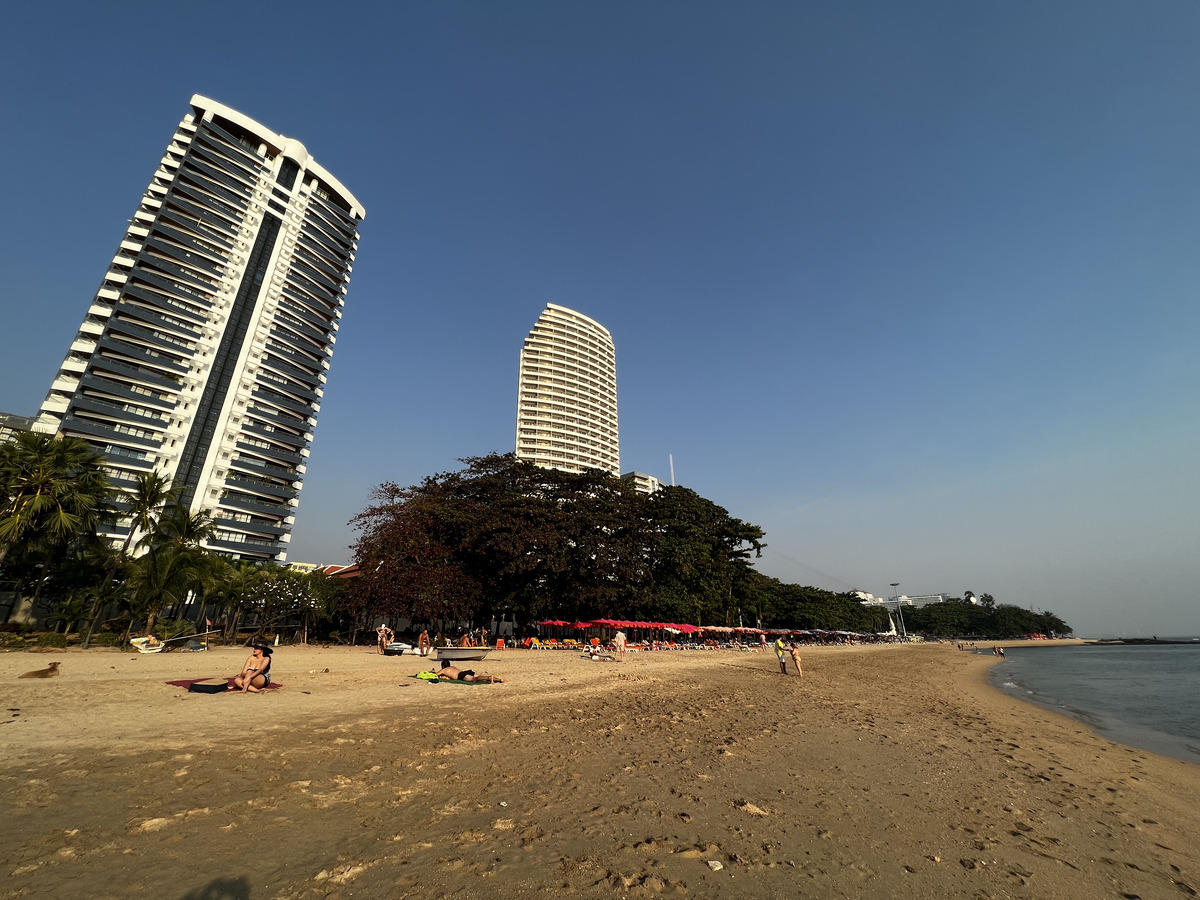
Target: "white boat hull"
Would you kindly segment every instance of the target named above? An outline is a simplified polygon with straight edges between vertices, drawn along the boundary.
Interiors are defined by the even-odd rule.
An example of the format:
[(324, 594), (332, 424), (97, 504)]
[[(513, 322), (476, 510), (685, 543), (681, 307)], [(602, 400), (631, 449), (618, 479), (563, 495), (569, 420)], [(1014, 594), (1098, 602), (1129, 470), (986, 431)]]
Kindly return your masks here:
[(483, 660), (492, 648), (475, 647), (436, 648), (437, 659), (455, 661), (476, 661)]

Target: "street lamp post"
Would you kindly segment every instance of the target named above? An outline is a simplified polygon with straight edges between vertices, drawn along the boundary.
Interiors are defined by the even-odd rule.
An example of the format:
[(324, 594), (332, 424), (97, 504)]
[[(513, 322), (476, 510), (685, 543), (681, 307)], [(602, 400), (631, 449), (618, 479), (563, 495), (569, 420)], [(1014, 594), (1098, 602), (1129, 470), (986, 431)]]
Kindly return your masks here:
[(901, 636), (906, 642), (907, 636), (899, 601), (898, 589), (899, 583), (890, 583), (893, 590), (893, 598), (896, 603), (896, 610), (901, 632)]

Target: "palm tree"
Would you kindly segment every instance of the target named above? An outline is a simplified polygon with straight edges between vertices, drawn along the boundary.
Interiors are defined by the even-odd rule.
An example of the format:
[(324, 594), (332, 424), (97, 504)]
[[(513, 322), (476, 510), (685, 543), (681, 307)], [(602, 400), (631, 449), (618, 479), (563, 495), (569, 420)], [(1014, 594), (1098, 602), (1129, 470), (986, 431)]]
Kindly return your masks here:
[(130, 564), (128, 581), (130, 605), (135, 618), (146, 617), (146, 633), (151, 633), (161, 610), (166, 606), (186, 601), (190, 594), (201, 587), (210, 569), (206, 551), (192, 547), (182, 547), (168, 543), (151, 549)]
[(226, 630), (223, 636), (226, 641), (231, 641), (236, 631), (240, 618), (256, 593), (258, 585), (268, 574), (268, 569), (260, 563), (250, 560), (227, 560), (221, 559), (222, 571), (216, 582), (211, 598), (221, 611), (226, 620)]
[(102, 470), (104, 457), (85, 441), (76, 438), (58, 437), (36, 432), (20, 432), (13, 441), (0, 446), (0, 539), (0, 565), (12, 547), (22, 544), (60, 547), (74, 536), (94, 531), (109, 511), (106, 506), (113, 493)]
[(210, 539), (216, 534), (216, 525), (210, 510), (201, 510), (194, 512), (176, 502), (165, 507), (147, 534), (138, 542), (138, 546), (152, 549), (169, 543), (178, 547), (197, 548), (205, 541)]
[(175, 501), (164, 508), (138, 545), (147, 551), (131, 564), (129, 581), (131, 606), (136, 616), (146, 616), (146, 633), (151, 632), (161, 611), (168, 606), (186, 602), (192, 593), (202, 590), (213, 570), (212, 555), (200, 545), (215, 534), (215, 524), (208, 510), (193, 512)]
[(83, 591), (72, 591), (61, 601), (56, 605), (46, 620), (47, 624), (53, 624), (56, 633), (62, 628), (63, 634), (69, 634), (73, 626), (87, 616), (91, 605), (89, 596)]
[(170, 478), (155, 471), (147, 473), (139, 473), (136, 477), (136, 483), (132, 490), (124, 492), (124, 497), (129, 506), (125, 513), (130, 519), (129, 533), (125, 537), (121, 550), (122, 554), (127, 555), (136, 532), (148, 533), (156, 526), (158, 517), (168, 505), (178, 503), (178, 489), (171, 485)]
[(113, 492), (102, 469), (104, 457), (89, 444), (81, 439), (57, 437), (35, 432), (22, 432), (0, 449), (0, 567), (12, 549), (18, 549), (37, 562), (37, 586), (31, 599), (18, 604), (10, 618), (25, 615), (37, 602), (46, 579), (47, 570), (73, 540), (95, 536), (97, 526), (113, 516), (109, 504)]

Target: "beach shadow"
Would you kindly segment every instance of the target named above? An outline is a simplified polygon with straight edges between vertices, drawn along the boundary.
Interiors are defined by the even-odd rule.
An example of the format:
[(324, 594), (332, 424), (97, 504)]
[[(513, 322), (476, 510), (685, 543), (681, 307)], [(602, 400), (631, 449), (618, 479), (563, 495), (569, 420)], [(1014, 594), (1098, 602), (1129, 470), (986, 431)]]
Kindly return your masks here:
[(184, 895), (180, 900), (250, 900), (251, 892), (248, 880), (244, 876), (235, 878), (220, 878), (213, 881), (204, 887), (190, 892)]

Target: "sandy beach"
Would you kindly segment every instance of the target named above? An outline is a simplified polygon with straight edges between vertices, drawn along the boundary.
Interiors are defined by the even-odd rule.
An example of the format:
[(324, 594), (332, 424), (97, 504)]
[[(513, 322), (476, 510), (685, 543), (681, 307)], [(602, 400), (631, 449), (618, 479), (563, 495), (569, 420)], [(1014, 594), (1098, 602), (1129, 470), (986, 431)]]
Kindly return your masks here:
[[(986, 685), (987, 657), (933, 645), (805, 649), (805, 678), (780, 676), (773, 654), (725, 652), (632, 653), (619, 663), (592, 662), (570, 652), (503, 651), (472, 667), (509, 679), (502, 685), (427, 684), (408, 677), (430, 664), (412, 657), (380, 657), (369, 649), (279, 647), (273, 669), (283, 688), (258, 695), (191, 695), (165, 681), (236, 673), (247, 653), (242, 649), (144, 655), (106, 650), (0, 654), (3, 693), (0, 865), (6, 877), (0, 897), (181, 898), (212, 900), (330, 897), (488, 898), (542, 895), (745, 897), (1177, 898), (1200, 891), (1200, 767), (1111, 743), (1071, 720), (1014, 700)], [(57, 679), (18, 679), (52, 660), (63, 662)]]

